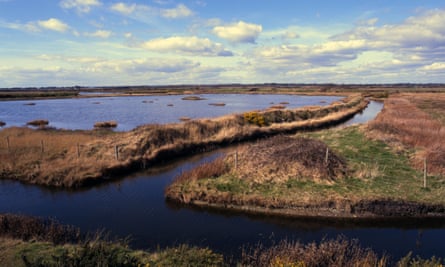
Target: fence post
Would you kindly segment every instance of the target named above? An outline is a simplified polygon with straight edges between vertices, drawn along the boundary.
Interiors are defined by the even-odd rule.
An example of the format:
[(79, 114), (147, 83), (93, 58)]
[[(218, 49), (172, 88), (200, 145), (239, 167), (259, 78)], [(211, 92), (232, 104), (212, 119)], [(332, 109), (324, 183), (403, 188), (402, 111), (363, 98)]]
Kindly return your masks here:
[(325, 159), (325, 163), (327, 166), (328, 162), (329, 150), (328, 146), (326, 149)]
[(115, 159), (118, 160), (119, 160), (119, 154), (118, 145), (115, 145)]
[(78, 142), (77, 145), (77, 157), (80, 158), (80, 146)]
[(425, 156), (424, 161), (424, 182), (423, 187), (426, 188), (427, 186), (427, 160)]
[(237, 170), (238, 166), (238, 152), (236, 149), (235, 154), (235, 172)]
[(44, 143), (42, 139), (41, 141), (41, 152), (43, 155), (44, 151)]

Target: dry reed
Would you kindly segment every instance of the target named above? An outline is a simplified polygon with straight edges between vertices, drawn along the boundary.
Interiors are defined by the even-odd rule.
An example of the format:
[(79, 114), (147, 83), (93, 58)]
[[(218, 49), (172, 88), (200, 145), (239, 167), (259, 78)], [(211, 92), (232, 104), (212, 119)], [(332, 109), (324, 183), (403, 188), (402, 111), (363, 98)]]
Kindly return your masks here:
[(318, 243), (314, 242), (306, 244), (298, 242), (285, 240), (268, 248), (264, 248), (261, 244), (253, 248), (244, 248), (242, 252), (241, 266), (256, 266), (260, 267), (277, 266), (303, 266), (308, 267), (317, 266), (341, 267), (356, 266), (387, 266), (388, 260), (386, 256), (379, 257), (376, 253), (369, 248), (365, 248), (361, 247), (357, 240), (348, 240), (342, 236), (334, 240), (323, 240)]
[[(129, 132), (119, 133), (98, 130), (92, 131), (33, 130), (18, 128), (8, 128), (0, 131), (0, 178), (10, 178), (36, 184), (71, 187), (102, 181), (102, 178), (115, 177), (126, 171), (154, 164), (159, 161), (171, 159), (176, 156), (193, 153), (223, 145), (270, 136), (285, 132), (292, 132), (329, 126), (344, 120), (364, 108), (366, 104), (361, 96), (352, 96), (345, 102), (337, 103), (330, 106), (306, 109), (304, 108), (293, 110), (294, 114), (305, 114), (304, 116), (296, 115), (288, 122), (272, 122), (268, 127), (259, 127), (246, 122), (241, 114), (234, 114), (212, 119), (206, 119), (194, 120), (181, 123), (162, 125), (147, 125), (139, 127)], [(267, 117), (270, 111), (263, 111), (261, 116)]]
[(385, 103), (385, 107), (375, 120), (368, 125), (372, 136), (390, 143), (394, 146), (400, 146), (411, 148), (417, 148), (418, 150), (413, 159), (413, 165), (419, 170), (423, 169), (424, 159), (427, 158), (429, 169), (432, 173), (438, 173), (445, 174), (445, 143), (442, 141), (445, 140), (445, 127), (440, 121), (432, 119), (430, 115), (421, 110), (406, 97), (400, 96), (396, 97), (390, 97)]
[(317, 140), (299, 137), (295, 138), (279, 135), (249, 146), (239, 152), (239, 166), (237, 170), (237, 175), (244, 179), (253, 180), (257, 183), (272, 182), (284, 182), (292, 178), (309, 179), (316, 181), (332, 181), (344, 177), (347, 172), (346, 161), (337, 155), (323, 143)]

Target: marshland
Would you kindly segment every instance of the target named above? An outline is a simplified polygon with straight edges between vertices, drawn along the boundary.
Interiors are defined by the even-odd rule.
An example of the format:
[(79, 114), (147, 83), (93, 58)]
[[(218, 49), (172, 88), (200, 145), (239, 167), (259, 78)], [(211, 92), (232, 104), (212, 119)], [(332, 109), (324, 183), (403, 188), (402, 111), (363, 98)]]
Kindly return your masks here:
[[(404, 258), (410, 251), (427, 259), (434, 255), (442, 258), (445, 237), (443, 215), (444, 189), (442, 153), (443, 117), (442, 102), (445, 98), (441, 93), (356, 92), (345, 92), (332, 96), (320, 96), (301, 106), (295, 105), (300, 96), (289, 94), (289, 88), (279, 95), (262, 94), (246, 95), (194, 94), (200, 97), (183, 101), (184, 95), (126, 96), (143, 107), (162, 102), (158, 107), (176, 110), (171, 120), (137, 127), (126, 125), (125, 119), (99, 117), (85, 124), (84, 129), (70, 128), (70, 122), (59, 124), (48, 116), (49, 125), (35, 128), (18, 127), (35, 118), (12, 122), (4, 117), (0, 117), (5, 123), (0, 133), (3, 142), (1, 147), (2, 169), (0, 212), (15, 213), (44, 217), (55, 217), (62, 223), (76, 226), (85, 232), (104, 228), (121, 237), (131, 236), (130, 246), (136, 249), (170, 248), (186, 242), (188, 247), (172, 248), (187, 254), (195, 254), (210, 258), (214, 265), (223, 265), (221, 255), (234, 255), (238, 264), (254, 266), (297, 263), (302, 259), (310, 267), (310, 253), (336, 247), (340, 251), (356, 251), (351, 259), (368, 259), (368, 264), (385, 266), (400, 260), (415, 262), (415, 257)], [(96, 109), (108, 102), (122, 102), (117, 96), (96, 98), (80, 98)], [(385, 105), (381, 113), (378, 107), (369, 118), (366, 108), (370, 96), (378, 97)], [(187, 114), (180, 105), (206, 106), (205, 116)], [(359, 125), (342, 124), (363, 109), (366, 119)], [(117, 123), (116, 130), (104, 129), (91, 130), (96, 122), (113, 121)], [(351, 217), (351, 209), (371, 217), (383, 217), (370, 220)], [(234, 98), (257, 105), (262, 98), (261, 106), (236, 107)], [(305, 211), (299, 214), (272, 212), (283, 207)], [(25, 249), (22, 237), (14, 237), (12, 247)], [(20, 108), (36, 108), (43, 104), (35, 100), (33, 107), (21, 104)], [(225, 114), (209, 115), (217, 109), (228, 109)], [(427, 161), (426, 187), (423, 180), (425, 157)], [(209, 247), (214, 251), (187, 252)], [(424, 214), (418, 214), (419, 203), (423, 205)], [(285, 249), (294, 253), (279, 254)], [(371, 102), (372, 107), (383, 104)], [(276, 104), (281, 108), (268, 109)], [(75, 241), (82, 246), (86, 241)], [(158, 118), (161, 114), (149, 114)], [(181, 122), (185, 116), (191, 119)]]

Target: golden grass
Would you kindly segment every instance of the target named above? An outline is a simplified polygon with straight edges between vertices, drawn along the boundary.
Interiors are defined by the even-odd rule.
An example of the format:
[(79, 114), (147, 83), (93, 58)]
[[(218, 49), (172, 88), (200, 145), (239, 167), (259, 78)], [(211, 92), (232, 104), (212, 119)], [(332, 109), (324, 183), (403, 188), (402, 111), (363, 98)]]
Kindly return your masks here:
[[(317, 140), (306, 138), (293, 138), (285, 136), (276, 136), (259, 143), (250, 145), (245, 147), (238, 152), (238, 159), (236, 174), (240, 179), (251, 180), (255, 183), (281, 183), (286, 182), (290, 179), (309, 179), (315, 181), (323, 181), (328, 182), (345, 177), (347, 170), (346, 162), (332, 151), (323, 143)], [(230, 162), (235, 162), (232, 154)]]
[[(434, 99), (428, 94), (425, 95), (421, 94), (414, 95), (403, 95), (393, 96), (386, 100), (384, 108), (374, 121), (369, 124), (369, 128), (372, 136), (388, 143), (395, 147), (401, 147), (401, 150), (406, 149), (417, 149), (412, 160), (413, 164), (417, 169), (422, 170), (424, 165), (424, 160), (426, 158), (429, 172), (436, 173), (445, 174), (445, 128), (443, 123), (439, 120), (433, 119), (431, 115), (421, 110), (415, 103), (421, 103), (426, 99), (433, 102), (438, 106), (445, 106), (445, 97), (438, 97)], [(445, 109), (434, 111), (445, 114)]]
[[(308, 109), (303, 108), (294, 110), (295, 115), (288, 115), (294, 119), (287, 122), (270, 121), (270, 126), (262, 127), (245, 122), (242, 114), (234, 114), (212, 119), (203, 119), (164, 125), (145, 125), (128, 132), (116, 133), (104, 130), (84, 131), (34, 130), (23, 128), (8, 128), (0, 131), (0, 178), (7, 178), (45, 185), (70, 187), (99, 182), (106, 178), (119, 176), (125, 171), (151, 166), (161, 160), (169, 160), (176, 156), (193, 153), (215, 147), (287, 132), (292, 132), (329, 126), (337, 123), (363, 109), (366, 105), (362, 97), (355, 95), (348, 98), (347, 102), (341, 102), (325, 107), (312, 108)], [(260, 111), (261, 116), (267, 117), (270, 111)], [(9, 150), (6, 144), (9, 139)]]
[(94, 124), (94, 128), (116, 128), (118, 125), (119, 124), (115, 121), (106, 121), (102, 122), (97, 122)]

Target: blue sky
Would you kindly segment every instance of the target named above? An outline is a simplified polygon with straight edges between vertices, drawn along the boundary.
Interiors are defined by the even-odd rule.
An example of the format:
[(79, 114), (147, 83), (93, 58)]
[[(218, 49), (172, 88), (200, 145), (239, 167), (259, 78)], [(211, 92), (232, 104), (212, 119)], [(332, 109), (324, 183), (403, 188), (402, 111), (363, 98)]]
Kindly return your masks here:
[(190, 1), (158, 0), (147, 1), (63, 0), (31, 1), (26, 0), (0, 0), (0, 87), (53, 86), (74, 86), (196, 84), (235, 83), (394, 83), (404, 82), (419, 83), (445, 83), (445, 2), (436, 0), (348, 1), (293, 0), (285, 1), (250, 0), (194, 0)]

